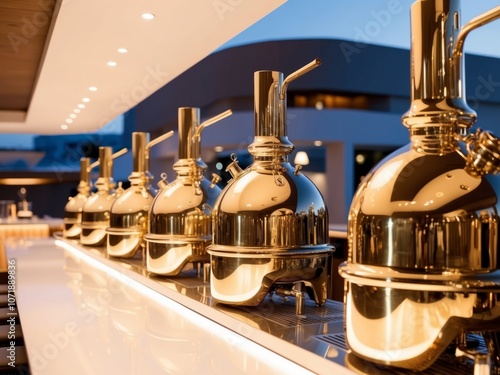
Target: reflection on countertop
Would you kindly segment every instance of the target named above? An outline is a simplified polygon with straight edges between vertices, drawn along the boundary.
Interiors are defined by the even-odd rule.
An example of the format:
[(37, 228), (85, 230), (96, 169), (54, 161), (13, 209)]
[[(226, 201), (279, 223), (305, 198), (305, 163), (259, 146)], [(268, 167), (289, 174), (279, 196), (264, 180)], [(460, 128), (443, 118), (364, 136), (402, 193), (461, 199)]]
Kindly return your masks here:
[[(251, 374), (259, 373), (296, 374), (332, 373), (332, 367), (321, 362), (322, 358), (313, 355), (313, 363), (296, 352), (298, 348), (279, 339), (279, 350), (290, 352), (287, 357), (270, 349), (276, 345), (271, 336), (260, 331), (212, 307), (207, 284), (202, 278), (183, 277), (179, 282), (150, 278), (134, 271), (144, 266), (141, 259), (135, 257), (128, 265), (103, 257), (101, 248), (81, 247), (70, 241), (49, 238), (28, 240), (21, 246), (7, 246), (7, 256), (16, 263), (17, 295), (32, 375), (65, 374), (69, 368), (74, 375), (113, 373), (128, 374)], [(338, 366), (340, 373), (348, 370)], [(196, 295), (196, 300), (191, 299), (190, 295)]]
[[(344, 303), (330, 300), (320, 307), (312, 300), (306, 299), (303, 315), (297, 315), (293, 298), (288, 299), (275, 295), (269, 295), (257, 306), (232, 306), (214, 302), (210, 294), (210, 284), (196, 269), (188, 268), (177, 277), (164, 277), (148, 273), (142, 256), (119, 260), (109, 259), (104, 250), (99, 248), (82, 248), (81, 251), (86, 251), (103, 260), (109, 260), (121, 268), (129, 270), (143, 278), (154, 282), (160, 290), (165, 288), (196, 302), (195, 306), (208, 308), (235, 320), (240, 333), (251, 336), (253, 330), (270, 335), (284, 343), (290, 343), (294, 346), (327, 361), (345, 371), (368, 375), (375, 374), (389, 374), (410, 375), (411, 371), (377, 365), (359, 358), (349, 352), (344, 336)], [(446, 353), (432, 367), (419, 375), (429, 375), (439, 373), (448, 373), (452, 370), (459, 374), (473, 374), (473, 363), (466, 358), (456, 358), (453, 353)], [(470, 342), (477, 342), (479, 351), (484, 344), (482, 341), (472, 338)], [(317, 373), (328, 373), (325, 366)], [(172, 336), (172, 330), (162, 325)], [(177, 332), (183, 331), (177, 323)], [(74, 242), (73, 246), (79, 248), (78, 244)], [(337, 228), (341, 233), (343, 227)]]
[[(69, 368), (77, 368), (74, 374), (100, 373), (143, 374), (226, 374), (285, 373), (302, 374), (408, 374), (412, 372), (375, 365), (353, 356), (349, 351), (344, 340), (343, 323), (344, 306), (341, 302), (329, 300), (321, 307), (306, 298), (303, 315), (296, 315), (295, 302), (275, 295), (266, 297), (259, 306), (230, 306), (214, 302), (210, 294), (210, 285), (196, 269), (186, 269), (181, 275), (170, 277), (149, 275), (141, 254), (129, 259), (108, 259), (104, 248), (81, 247), (76, 240), (55, 239), (40, 239), (21, 247), (8, 247), (7, 252), (10, 259), (16, 259), (19, 309), (23, 320), (23, 328), (33, 374), (58, 374)], [(456, 374), (473, 374), (472, 364), (447, 354), (422, 375), (451, 372), (450, 365)]]

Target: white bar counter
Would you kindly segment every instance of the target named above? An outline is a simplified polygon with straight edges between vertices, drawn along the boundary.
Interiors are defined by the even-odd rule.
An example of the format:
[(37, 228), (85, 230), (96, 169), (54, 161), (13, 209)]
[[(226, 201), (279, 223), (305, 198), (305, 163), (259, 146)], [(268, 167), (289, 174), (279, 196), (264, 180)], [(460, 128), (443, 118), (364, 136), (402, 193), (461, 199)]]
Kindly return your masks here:
[[(189, 288), (189, 277), (175, 283), (167, 279), (153, 278), (140, 272), (135, 265), (106, 258), (100, 249), (84, 248), (74, 242), (52, 238), (10, 241), (6, 247), (8, 260), (15, 262), (16, 300), (32, 375), (149, 374), (327, 374), (331, 375), (354, 374), (342, 364), (344, 355), (329, 345), (318, 343), (315, 348), (306, 349), (296, 344), (305, 341), (311, 346), (306, 325), (287, 330), (278, 324), (272, 330), (269, 323), (259, 326), (259, 319), (249, 319), (237, 310), (212, 305), (208, 286)], [(321, 330), (328, 330), (326, 323), (320, 323)], [(189, 296), (192, 289), (196, 290), (196, 297)]]

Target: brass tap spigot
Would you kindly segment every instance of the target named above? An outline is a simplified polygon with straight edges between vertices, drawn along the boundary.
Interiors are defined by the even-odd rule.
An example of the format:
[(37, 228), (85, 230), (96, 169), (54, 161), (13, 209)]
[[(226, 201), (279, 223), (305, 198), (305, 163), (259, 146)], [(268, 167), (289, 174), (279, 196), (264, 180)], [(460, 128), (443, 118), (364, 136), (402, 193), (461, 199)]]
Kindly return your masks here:
[(465, 139), (468, 155), (465, 156), (466, 162), (465, 170), (471, 175), (477, 177), (487, 174), (498, 174), (500, 171), (500, 140), (489, 131), (482, 131), (478, 128), (476, 132)]

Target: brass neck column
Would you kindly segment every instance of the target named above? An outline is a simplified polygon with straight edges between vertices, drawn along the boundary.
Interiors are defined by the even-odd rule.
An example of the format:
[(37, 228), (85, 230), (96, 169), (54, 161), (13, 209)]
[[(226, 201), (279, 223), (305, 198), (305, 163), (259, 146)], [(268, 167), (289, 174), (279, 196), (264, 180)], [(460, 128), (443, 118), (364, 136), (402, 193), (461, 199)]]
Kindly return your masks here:
[(281, 98), (281, 94), (283, 81), (283, 73), (275, 71), (258, 71), (254, 73), (254, 107), (255, 135), (253, 143), (248, 147), (248, 151), (254, 156), (255, 160), (267, 160), (279, 162), (286, 159), (287, 155), (293, 151), (294, 147), (292, 143), (288, 140), (286, 129), (286, 97)]
[(419, 152), (440, 155), (456, 151), (458, 147), (458, 138), (467, 134), (467, 130), (476, 122), (476, 114), (467, 104), (465, 98), (465, 87), (462, 57), (454, 58), (453, 53), (457, 37), (460, 31), (460, 0), (418, 0), (411, 6), (411, 86), (412, 100), (410, 109), (402, 116), (403, 124), (409, 128), (413, 148)]
[(294, 145), (288, 140), (286, 127), (287, 115), (287, 105), (286, 100), (287, 90), (289, 83), (321, 65), (321, 59), (316, 59), (292, 73), (283, 80), (283, 73), (269, 70), (257, 71), (254, 74), (254, 107), (255, 135), (253, 143), (249, 145), (248, 150), (254, 157), (255, 161), (276, 162), (286, 161), (288, 155), (293, 151)]
[(105, 178), (109, 179), (112, 178), (113, 161), (112, 158), (112, 151), (111, 147), (99, 147), (99, 162), (100, 160), (99, 169), (99, 177), (101, 178)]
[(195, 145), (194, 134), (196, 128), (200, 122), (200, 109), (195, 107), (180, 107), (178, 110), (178, 132), (179, 130), (178, 139), (178, 155), (179, 159), (195, 159), (199, 157), (199, 141)]
[(90, 162), (90, 158), (86, 157), (82, 157), (80, 160), (80, 181), (77, 189), (79, 194), (82, 194), (86, 196), (89, 196), (92, 184), (91, 182), (90, 175), (91, 166)]
[(146, 147), (149, 142), (149, 134), (144, 132), (132, 132), (132, 142), (133, 164), (133, 172), (140, 174), (143, 174), (149, 170), (149, 165), (146, 163), (150, 160), (146, 160)]

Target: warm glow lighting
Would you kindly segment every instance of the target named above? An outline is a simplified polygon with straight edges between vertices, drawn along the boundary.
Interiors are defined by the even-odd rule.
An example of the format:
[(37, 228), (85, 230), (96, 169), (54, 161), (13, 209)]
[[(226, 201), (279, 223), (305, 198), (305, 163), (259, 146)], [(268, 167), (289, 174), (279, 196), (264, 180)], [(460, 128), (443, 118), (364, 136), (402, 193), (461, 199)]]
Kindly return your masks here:
[(67, 130), (68, 128), (69, 127), (65, 124), (63, 124), (59, 127), (63, 130)]
[(317, 103), (316, 101), (315, 108), (318, 110), (322, 110), (324, 107), (324, 105), (322, 101), (318, 101)]
[(85, 106), (84, 104), (78, 104), (77, 107), (82, 109), (86, 107)]
[(22, 178), (0, 178), (0, 185), (37, 185), (46, 184), (59, 183), (60, 181), (56, 178), (24, 178), (20, 177)]
[(144, 19), (147, 20), (151, 20), (155, 18), (155, 15), (151, 13), (144, 13), (140, 16)]
[(118, 48), (117, 50), (118, 52), (123, 54), (128, 52), (129, 51), (125, 48)]
[(221, 146), (215, 146), (214, 149), (215, 152), (219, 153), (223, 151), (225, 149)]
[(321, 142), (323, 141), (317, 140), (313, 142), (314, 146), (318, 147), (322, 146), (323, 143)]
[(88, 88), (90, 89), (88, 90), (93, 91), (97, 91), (97, 87), (93, 86), (92, 86)]
[(66, 118), (66, 123), (70, 124), (73, 123), (73, 120), (69, 118), (67, 120)]
[(79, 112), (80, 114), (81, 110), (77, 108), (73, 110), (73, 112), (78, 114)]
[(359, 164), (364, 164), (366, 160), (366, 159), (365, 155), (361, 154), (357, 154), (355, 158), (356, 162)]
[(81, 100), (84, 102), (89, 102), (90, 100), (90, 99), (86, 97)]
[(304, 151), (298, 151), (294, 159), (294, 164), (299, 165), (308, 165), (309, 163), (309, 159), (307, 153)]
[(116, 67), (117, 65), (117, 63), (113, 61), (108, 61), (107, 64), (109, 67)]
[(70, 114), (69, 117), (73, 119), (74, 119), (78, 116), (75, 114)]

